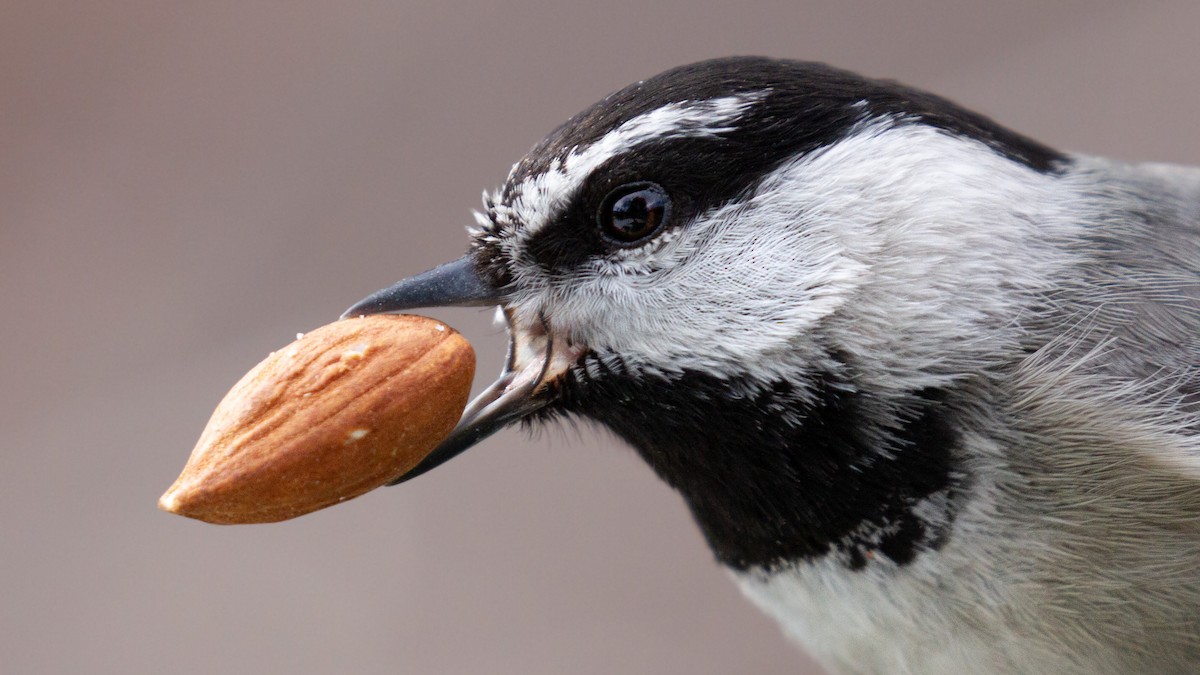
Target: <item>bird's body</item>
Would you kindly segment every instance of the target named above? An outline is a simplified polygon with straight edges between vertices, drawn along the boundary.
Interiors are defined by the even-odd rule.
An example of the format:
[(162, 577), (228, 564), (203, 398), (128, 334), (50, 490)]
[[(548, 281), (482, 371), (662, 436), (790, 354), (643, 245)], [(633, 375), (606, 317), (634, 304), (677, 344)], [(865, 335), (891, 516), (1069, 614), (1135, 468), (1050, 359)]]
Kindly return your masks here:
[[(568, 414), (594, 420), (628, 441), (687, 502), (719, 562), (729, 568), (747, 595), (836, 673), (1193, 673), (1200, 665), (1200, 171), (1159, 165), (1131, 165), (1056, 152), (936, 97), (813, 64), (729, 58), (677, 69), (613, 94), (556, 130), (515, 167), (503, 189), (488, 198), (466, 267), (505, 309), (514, 341), (507, 373), (469, 414), (441, 461), (508, 421)], [(383, 309), (414, 305), (410, 296)]]

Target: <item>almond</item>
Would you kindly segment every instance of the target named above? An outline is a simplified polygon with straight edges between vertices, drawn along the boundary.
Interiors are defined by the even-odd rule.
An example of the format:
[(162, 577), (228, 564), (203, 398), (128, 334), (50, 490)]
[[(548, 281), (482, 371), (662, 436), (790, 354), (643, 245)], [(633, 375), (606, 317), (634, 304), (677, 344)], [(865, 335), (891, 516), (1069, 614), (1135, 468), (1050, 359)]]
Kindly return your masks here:
[(462, 335), (436, 320), (415, 316), (380, 315), (342, 320), (316, 329), (275, 352), (246, 374), (219, 403), (179, 478), (158, 501), (161, 509), (216, 524), (257, 523), (286, 520), (353, 498), (397, 478), (413, 468), (449, 434), (464, 410), (474, 372), (474, 351)]

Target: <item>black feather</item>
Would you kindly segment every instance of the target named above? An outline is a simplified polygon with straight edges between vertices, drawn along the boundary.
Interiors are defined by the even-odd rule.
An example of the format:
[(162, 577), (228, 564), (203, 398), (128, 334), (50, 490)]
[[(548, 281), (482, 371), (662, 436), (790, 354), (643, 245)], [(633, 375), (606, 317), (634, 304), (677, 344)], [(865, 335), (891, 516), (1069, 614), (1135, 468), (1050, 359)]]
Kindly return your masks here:
[(837, 552), (850, 567), (859, 567), (878, 553), (901, 565), (910, 562), (922, 548), (936, 548), (943, 540), (945, 522), (926, 522), (913, 509), (924, 498), (944, 490), (951, 502), (962, 480), (953, 455), (959, 437), (950, 424), (945, 391), (917, 391), (899, 401), (877, 401), (833, 373), (814, 374), (798, 385), (783, 381), (762, 384), (745, 379), (726, 379), (693, 370), (670, 376), (613, 368), (613, 361), (592, 355), (591, 375), (584, 364), (561, 383), (551, 412), (576, 414), (601, 423), (631, 444), (662, 478), (682, 494), (719, 561), (735, 570), (769, 567)]
[(779, 164), (835, 144), (866, 120), (887, 118), (895, 124), (923, 124), (981, 142), (1003, 156), (1039, 172), (1055, 172), (1066, 158), (1060, 153), (940, 97), (888, 81), (870, 79), (822, 64), (753, 57), (734, 57), (701, 62), (670, 70), (609, 95), (553, 131), (519, 163), (501, 195), (510, 203), (525, 180), (541, 174), (575, 150), (589, 146), (629, 120), (669, 104), (747, 94), (762, 95), (736, 121), (735, 128), (715, 135), (677, 137), (643, 143), (598, 167), (553, 226), (543, 229), (528, 243), (534, 258), (549, 272), (569, 272), (585, 260), (612, 247), (596, 233), (595, 216), (600, 201), (615, 187), (634, 181), (651, 181), (665, 187), (674, 201), (672, 222), (682, 224), (704, 211), (739, 198)]

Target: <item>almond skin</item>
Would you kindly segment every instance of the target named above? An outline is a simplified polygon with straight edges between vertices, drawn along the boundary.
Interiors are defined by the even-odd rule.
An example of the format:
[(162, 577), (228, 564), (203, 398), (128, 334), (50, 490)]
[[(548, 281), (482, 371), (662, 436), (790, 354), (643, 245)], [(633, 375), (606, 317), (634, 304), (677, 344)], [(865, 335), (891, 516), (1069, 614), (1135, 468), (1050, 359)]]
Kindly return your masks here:
[(229, 524), (274, 522), (289, 519), (353, 498), (403, 475), (423, 459), (455, 426), (466, 404), (475, 368), (474, 351), (464, 337), (441, 322), (416, 315), (380, 315), (342, 320), (314, 330), (272, 354), (245, 375), (220, 402), (178, 479), (158, 501), (161, 509), (212, 523)]

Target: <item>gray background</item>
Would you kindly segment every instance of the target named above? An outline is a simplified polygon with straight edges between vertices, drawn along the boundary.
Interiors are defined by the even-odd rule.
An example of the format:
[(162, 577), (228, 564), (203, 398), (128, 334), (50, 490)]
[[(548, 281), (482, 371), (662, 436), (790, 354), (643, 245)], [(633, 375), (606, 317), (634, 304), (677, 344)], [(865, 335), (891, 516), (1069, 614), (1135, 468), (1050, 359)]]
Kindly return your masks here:
[[(247, 368), (300, 332), (332, 320), (350, 302), (394, 280), (459, 255), (480, 190), (498, 184), (511, 163), (555, 124), (613, 89), (672, 66), (706, 57), (746, 52), (815, 59), (933, 89), (1058, 147), (1135, 159), (1196, 163), (1200, 2), (700, 2), (539, 3), (535, 2), (52, 2), (7, 0), (0, 5), (0, 665), (3, 672), (516, 673), (814, 673), (818, 670), (745, 601), (709, 556), (680, 501), (629, 451), (593, 429), (503, 433), (431, 475), (292, 522), (252, 527), (211, 527), (156, 511), (155, 500), (177, 474), (216, 401)], [(438, 312), (472, 338), (480, 354), (479, 387), (498, 370), (504, 345), (487, 312)]]

